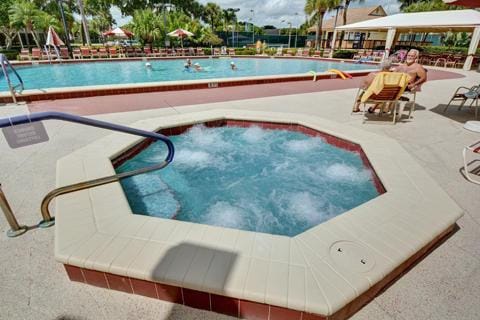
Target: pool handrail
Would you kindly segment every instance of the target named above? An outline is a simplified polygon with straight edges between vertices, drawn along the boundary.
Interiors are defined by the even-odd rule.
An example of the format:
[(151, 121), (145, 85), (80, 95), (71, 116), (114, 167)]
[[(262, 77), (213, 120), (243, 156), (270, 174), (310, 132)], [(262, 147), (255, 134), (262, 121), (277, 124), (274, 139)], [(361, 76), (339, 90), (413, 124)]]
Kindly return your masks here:
[[(43, 220), (39, 223), (39, 227), (48, 227), (54, 225), (54, 217), (51, 216), (49, 209), (50, 202), (56, 197), (60, 195), (82, 190), (118, 181), (124, 178), (161, 169), (165, 167), (174, 160), (174, 146), (169, 138), (159, 133), (142, 130), (98, 120), (83, 117), (61, 112), (41, 112), (27, 115), (23, 115), (0, 119), (0, 128), (46, 120), (60, 120), (70, 122), (121, 132), (135, 135), (162, 141), (167, 145), (168, 153), (164, 161), (158, 164), (151, 166), (122, 173), (73, 184), (54, 189), (46, 195), (42, 201), (41, 208), (41, 212)], [(15, 225), (11, 226), (13, 231), (15, 231)], [(8, 222), (12, 220), (7, 217)]]
[[(21, 88), (20, 91), (24, 91), (24, 84), (22, 79), (15, 69), (11, 64), (5, 55), (0, 53), (0, 63), (1, 67), (9, 88), (14, 103), (17, 103), (15, 92), (16, 93), (17, 86)], [(11, 67), (10, 68), (19, 81), (19, 85), (12, 85), (8, 72), (7, 67)]]

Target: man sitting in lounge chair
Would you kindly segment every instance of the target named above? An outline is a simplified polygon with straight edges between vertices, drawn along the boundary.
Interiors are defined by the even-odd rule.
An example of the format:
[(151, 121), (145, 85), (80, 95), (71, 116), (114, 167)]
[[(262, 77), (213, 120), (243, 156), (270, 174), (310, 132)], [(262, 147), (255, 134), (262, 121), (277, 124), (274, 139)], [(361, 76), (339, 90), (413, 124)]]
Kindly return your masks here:
[[(351, 111), (355, 113), (360, 112), (360, 101), (362, 96), (365, 91), (372, 83), (375, 78), (376, 75), (380, 72), (390, 72), (391, 67), (392, 65), (390, 60), (385, 60), (379, 64), (380, 70), (376, 72), (373, 72), (369, 73), (363, 81), (360, 87), (363, 90), (357, 97), (356, 103), (354, 109)], [(375, 112), (373, 111), (378, 107), (377, 105), (374, 107), (370, 107), (368, 111), (371, 113)]]
[(424, 67), (418, 63), (419, 51), (415, 49), (411, 49), (407, 54), (405, 64), (396, 67), (391, 71), (407, 73), (410, 77), (409, 83), (406, 92), (416, 92), (420, 91), (421, 85), (427, 81), (427, 73)]

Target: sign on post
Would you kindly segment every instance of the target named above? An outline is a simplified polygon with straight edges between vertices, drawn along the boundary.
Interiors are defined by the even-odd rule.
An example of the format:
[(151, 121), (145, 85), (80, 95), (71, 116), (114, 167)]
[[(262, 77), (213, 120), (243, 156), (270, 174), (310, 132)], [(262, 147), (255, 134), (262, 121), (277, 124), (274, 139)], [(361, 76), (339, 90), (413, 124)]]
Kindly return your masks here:
[(32, 122), (34, 123), (29, 123), (18, 125), (2, 128), (2, 131), (7, 141), (8, 145), (12, 148), (18, 148), (39, 143), (48, 141), (49, 139), (48, 135), (44, 126), (42, 122)]

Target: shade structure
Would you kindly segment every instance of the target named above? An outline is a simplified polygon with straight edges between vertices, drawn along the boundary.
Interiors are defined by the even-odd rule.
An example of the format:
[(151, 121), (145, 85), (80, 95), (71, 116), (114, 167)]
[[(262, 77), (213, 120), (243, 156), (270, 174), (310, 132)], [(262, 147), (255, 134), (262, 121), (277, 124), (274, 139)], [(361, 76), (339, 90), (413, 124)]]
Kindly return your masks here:
[[(474, 55), (478, 46), (478, 41), (480, 37), (479, 31), (480, 27), (480, 12), (475, 10), (467, 9), (469, 10), (453, 10), (425, 12), (407, 13), (402, 13), (371, 20), (364, 21), (337, 27), (336, 30), (353, 31), (368, 31), (387, 32), (388, 38), (387, 49), (391, 49), (394, 45), (395, 39), (395, 35), (404, 32), (412, 33), (429, 32), (435, 33), (450, 32), (467, 32), (472, 33), (472, 37), (467, 58), (464, 65), (464, 70), (470, 70)], [(480, 0), (475, 1), (480, 2)]]
[(480, 1), (478, 0), (443, 0), (443, 2), (449, 5), (461, 6), (465, 7), (474, 8), (480, 8)]
[(181, 40), (181, 46), (183, 49), (183, 38), (186, 37), (193, 36), (193, 33), (190, 32), (186, 30), (179, 28), (167, 34), (168, 36), (175, 37), (179, 37)]
[(180, 28), (168, 33), (168, 36), (175, 37), (179, 37), (183, 38), (184, 37), (193, 36), (193, 33), (190, 32), (186, 30)]
[(129, 38), (133, 36), (134, 34), (128, 30), (117, 27), (115, 28), (107, 31), (102, 34), (105, 36), (110, 36), (120, 38)]
[(52, 26), (50, 26), (48, 30), (47, 36), (46, 45), (55, 46), (61, 46), (65, 45), (64, 43), (57, 34)]

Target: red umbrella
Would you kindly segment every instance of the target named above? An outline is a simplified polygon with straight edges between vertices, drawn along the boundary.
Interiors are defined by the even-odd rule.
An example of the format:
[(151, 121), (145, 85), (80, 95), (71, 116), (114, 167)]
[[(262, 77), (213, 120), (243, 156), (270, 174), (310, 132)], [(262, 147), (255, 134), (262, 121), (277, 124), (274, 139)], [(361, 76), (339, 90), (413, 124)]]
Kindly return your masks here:
[(134, 34), (128, 30), (117, 27), (118, 28), (112, 29), (114, 30), (109, 30), (103, 33), (104, 36), (110, 36), (122, 38), (129, 38), (133, 36)]
[(480, 6), (480, 1), (478, 0), (443, 0), (443, 2), (449, 5), (453, 5), (466, 7), (475, 8), (479, 8)]
[(64, 43), (57, 34), (52, 26), (50, 26), (48, 30), (46, 45), (57, 46), (63, 46), (64, 44)]

